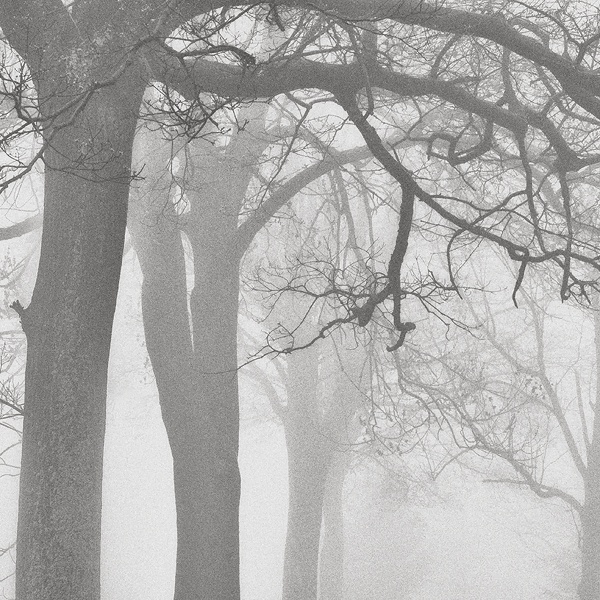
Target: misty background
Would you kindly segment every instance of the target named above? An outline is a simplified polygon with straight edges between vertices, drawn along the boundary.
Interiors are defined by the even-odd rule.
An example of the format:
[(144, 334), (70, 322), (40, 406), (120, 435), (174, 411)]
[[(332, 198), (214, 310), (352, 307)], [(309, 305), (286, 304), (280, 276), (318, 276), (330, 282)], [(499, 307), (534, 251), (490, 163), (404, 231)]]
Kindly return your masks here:
[[(175, 28), (145, 59), (138, 111), (99, 111), (102, 127), (129, 123), (133, 156), (132, 171), (103, 172), (128, 154), (96, 139), (85, 118), (65, 138), (77, 147), (68, 166), (46, 169), (40, 160), (7, 188), (0, 212), (0, 491), (0, 598), (14, 599), (19, 476), (26, 353), (23, 319), (34, 292), (40, 251), (40, 222), (7, 240), (11, 226), (42, 214), (49, 172), (72, 178), (67, 196), (90, 177), (107, 198), (126, 180), (129, 211), (110, 353), (102, 480), (101, 571), (102, 600), (172, 600), (206, 579), (209, 597), (237, 585), (237, 404), (239, 383), (239, 568), (242, 600), (528, 600), (589, 598), (600, 578), (600, 428), (594, 429), (600, 395), (600, 299), (598, 295), (598, 123), (575, 101), (567, 106), (540, 62), (484, 37), (444, 29), (420, 4), (406, 17), (365, 20), (273, 4), (208, 12)], [(449, 3), (483, 18), (505, 10), (508, 31), (537, 51), (568, 61), (576, 75), (597, 73), (597, 13), (564, 2), (550, 15), (539, 5)], [(69, 54), (67, 84), (82, 93), (92, 58), (107, 51), (109, 34), (89, 38), (94, 51)], [(11, 128), (1, 152), (33, 160), (41, 150), (41, 133), (28, 130), (14, 142)], [(155, 82), (197, 59), (207, 84), (200, 90), (197, 80)], [(260, 84), (275, 64), (275, 90), (242, 92), (242, 83)], [(25, 71), (6, 49), (4, 71), (12, 76)], [(18, 96), (23, 103), (36, 89), (27, 75)], [(13, 98), (16, 83), (6, 78), (4, 98)], [(582, 563), (590, 588), (581, 592)]]

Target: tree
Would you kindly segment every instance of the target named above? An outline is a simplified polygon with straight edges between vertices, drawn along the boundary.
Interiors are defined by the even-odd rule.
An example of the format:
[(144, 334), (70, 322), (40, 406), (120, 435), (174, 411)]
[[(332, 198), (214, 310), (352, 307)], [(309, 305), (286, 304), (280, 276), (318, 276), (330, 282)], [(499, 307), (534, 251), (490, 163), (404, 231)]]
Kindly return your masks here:
[[(476, 303), (474, 296), (468, 301), (474, 326), (471, 335), (455, 336), (439, 347), (429, 343), (431, 350), (420, 359), (413, 354), (400, 362), (398, 376), (404, 393), (417, 399), (423, 408), (440, 427), (439, 439), (458, 449), (453, 451), (455, 456), (468, 451), (476, 455), (499, 458), (505, 465), (498, 474), (488, 475), (488, 481), (528, 488), (540, 498), (558, 500), (571, 512), (580, 538), (582, 572), (578, 596), (586, 600), (596, 597), (600, 582), (598, 553), (596, 452), (599, 439), (594, 433), (596, 418), (595, 372), (599, 357), (598, 310), (579, 310), (579, 319), (571, 310), (551, 305), (545, 297), (544, 285), (523, 293), (524, 309), (516, 316), (507, 316), (505, 306), (492, 304), (484, 299)], [(568, 322), (570, 331), (565, 331), (563, 322)], [(577, 356), (582, 345), (586, 350)], [(427, 345), (425, 338), (419, 341)]]
[[(173, 455), (179, 539), (175, 596), (186, 595), (190, 589), (211, 589), (212, 596), (239, 594), (239, 550), (238, 529), (240, 484), (237, 463), (239, 404), (237, 385), (238, 348), (237, 329), (240, 262), (258, 231), (303, 187), (341, 163), (369, 156), (364, 147), (324, 159), (307, 169), (294, 171), (282, 181), (270, 182), (256, 196), (274, 189), (258, 208), (248, 209), (247, 191), (268, 145), (280, 142), (276, 127), (270, 132), (264, 126), (266, 105), (242, 107), (236, 121), (245, 125), (229, 134), (228, 145), (217, 148), (209, 143), (220, 132), (204, 130), (205, 139), (188, 140), (177, 136), (177, 129), (148, 129), (147, 116), (136, 140), (135, 164), (148, 173), (143, 182), (133, 184), (129, 228), (143, 274), (142, 305), (147, 346), (158, 387), (162, 411)], [(188, 290), (182, 233), (186, 235), (193, 252), (194, 287), (188, 311)], [(180, 163), (176, 175), (171, 174), (173, 156)], [(186, 201), (190, 210), (180, 211)]]
[[(317, 186), (313, 186), (313, 198), (306, 192), (288, 207), (287, 218), (267, 230), (271, 255), (261, 252), (262, 243), (256, 245), (254, 274), (245, 276), (245, 284), (261, 299), (256, 303), (264, 307), (258, 318), (264, 327), (272, 328), (273, 348), (279, 343), (293, 350), (273, 362), (282, 390), (257, 368), (255, 376), (283, 426), (286, 440), (288, 475), (288, 516), (284, 559), (282, 597), (288, 600), (307, 598), (335, 599), (343, 596), (344, 529), (343, 524), (343, 488), (347, 469), (354, 454), (353, 445), (359, 433), (357, 413), (362, 406), (364, 389), (369, 385), (369, 371), (365, 364), (364, 341), (358, 333), (335, 332), (315, 341), (320, 328), (336, 316), (332, 311), (320, 314), (320, 323), (313, 318), (305, 319), (311, 303), (311, 280), (321, 274), (321, 264), (335, 272), (357, 271), (366, 276), (368, 255), (362, 248), (372, 245), (361, 243), (365, 233), (355, 226), (356, 212), (342, 178), (342, 167), (338, 166)], [(362, 194), (366, 193), (362, 186), (357, 186)], [(289, 279), (295, 284), (284, 284)]]
[[(28, 65), (36, 89), (39, 114), (44, 123), (45, 199), (44, 226), (38, 278), (31, 303), (26, 310), (17, 305), (28, 344), (26, 379), (26, 416), (24, 420), (17, 555), (17, 594), (18, 598), (99, 597), (101, 491), (106, 375), (112, 321), (123, 247), (131, 151), (135, 122), (130, 110), (142, 99), (143, 81), (131, 75), (118, 50), (127, 31), (140, 36), (141, 6), (119, 11), (110, 3), (102, 6), (79, 5), (70, 15), (60, 2), (33, 2), (24, 7), (3, 4), (0, 16), (1, 26), (10, 43)], [(101, 24), (109, 29), (103, 47), (93, 42), (83, 43), (80, 31), (91, 41)], [(81, 65), (72, 65), (79, 52), (88, 59)], [(76, 168), (84, 161), (88, 169)]]
[(335, 600), (343, 596), (344, 537), (342, 504), (344, 479), (353, 453), (352, 446), (358, 434), (357, 412), (363, 401), (359, 382), (353, 379), (360, 376), (364, 367), (361, 361), (363, 354), (359, 346), (347, 348), (349, 342), (328, 340), (287, 356), (285, 373), (286, 403), (282, 403), (273, 385), (261, 378), (272, 406), (284, 425), (288, 462), (288, 518), (284, 564), (282, 599), (297, 600), (304, 598)]
[[(185, 95), (216, 94), (223, 98), (251, 99), (312, 88), (333, 94), (364, 137), (373, 154), (397, 180), (403, 192), (401, 224), (387, 274), (371, 289), (358, 291), (358, 301), (348, 303), (347, 321), (366, 322), (389, 297), (399, 348), (413, 324), (399, 315), (403, 292), (400, 276), (416, 200), (435, 214), (440, 227), (500, 245), (520, 266), (517, 289), (528, 267), (550, 261), (561, 274), (561, 297), (584, 292), (591, 283), (578, 275), (581, 264), (596, 268), (597, 247), (589, 233), (575, 235), (573, 224), (591, 209), (573, 205), (568, 181), (578, 169), (596, 164), (595, 137), (600, 81), (594, 70), (595, 38), (585, 14), (565, 11), (560, 19), (536, 7), (510, 6), (500, 14), (477, 10), (465, 11), (413, 1), (390, 7), (388, 3), (333, 1), (325, 3), (289, 2), (249, 8), (252, 17), (276, 20), (290, 33), (271, 62), (257, 64), (249, 52), (230, 43), (211, 43), (230, 11), (245, 14), (247, 8), (183, 1), (166, 4), (143, 0), (99, 2), (80, 0), (68, 8), (56, 0), (32, 0), (21, 6), (7, 1), (0, 5), (0, 25), (10, 47), (21, 56), (36, 91), (33, 106), (21, 88), (7, 95), (22, 119), (41, 134), (45, 174), (44, 230), (38, 278), (31, 303), (25, 310), (16, 303), (28, 341), (17, 577), (18, 598), (98, 598), (100, 499), (106, 368), (125, 228), (133, 140), (143, 92), (150, 80), (162, 81)], [(488, 205), (474, 204), (469, 194), (448, 198), (419, 184), (411, 170), (389, 151), (373, 123), (379, 101), (377, 89), (396, 96), (438, 98), (457, 107), (458, 119), (435, 128), (430, 137), (431, 157), (440, 153), (437, 141), (449, 143), (443, 158), (455, 166), (467, 161), (479, 164), (490, 148), (502, 148), (522, 173), (518, 184), (500, 179), (498, 189), (513, 189)], [(542, 165), (545, 177), (559, 185), (562, 204), (549, 213), (532, 187), (531, 164)], [(538, 73), (543, 85), (535, 96), (540, 102), (527, 105), (514, 89), (518, 73)], [(202, 33), (184, 52), (165, 42), (169, 34), (198, 15), (195, 31)], [(314, 44), (296, 45), (296, 31), (313, 24)], [(411, 32), (415, 33), (415, 53), (397, 45)], [(199, 296), (193, 300), (212, 313), (212, 299)], [(206, 58), (232, 51), (235, 63)], [(571, 123), (582, 126), (580, 137), (564, 133)], [(478, 41), (487, 40), (498, 49), (491, 57)], [(564, 41), (565, 52), (556, 50), (549, 40), (553, 36)], [(372, 24), (374, 36), (360, 36), (364, 22)], [(303, 50), (327, 58), (316, 62), (303, 56)], [(234, 447), (224, 442), (223, 455), (235, 456)], [(509, 232), (502, 227), (507, 213), (514, 225)], [(439, 129), (454, 132), (440, 139)], [(436, 109), (424, 102), (422, 110)], [(490, 92), (494, 101), (482, 99)]]

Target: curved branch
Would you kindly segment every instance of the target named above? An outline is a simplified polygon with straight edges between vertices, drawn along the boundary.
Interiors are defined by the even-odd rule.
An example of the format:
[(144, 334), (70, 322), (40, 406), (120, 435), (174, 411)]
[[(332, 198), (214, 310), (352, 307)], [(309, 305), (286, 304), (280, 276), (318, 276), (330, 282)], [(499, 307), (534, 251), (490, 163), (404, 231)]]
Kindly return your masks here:
[(305, 187), (314, 181), (330, 172), (335, 168), (345, 164), (353, 163), (371, 158), (371, 151), (365, 146), (345, 152), (341, 152), (325, 156), (322, 161), (305, 169), (278, 187), (273, 194), (254, 211), (238, 228), (238, 241), (237, 248), (243, 253), (261, 228), (288, 202)]
[[(339, 65), (322, 63), (300, 58), (272, 63), (261, 63), (254, 69), (204, 60), (179, 61), (156, 43), (144, 56), (152, 77), (170, 87), (188, 99), (195, 99), (200, 91), (240, 99), (268, 98), (295, 90), (316, 88), (338, 95), (351, 95), (365, 87), (363, 68), (358, 64)], [(476, 114), (520, 136), (524, 135), (528, 125), (524, 118), (492, 102), (480, 99), (457, 85), (430, 77), (418, 77), (394, 72), (385, 68), (370, 66), (369, 71), (369, 82), (372, 87), (396, 93), (401, 97), (435, 96), (468, 112)]]
[(43, 218), (41, 214), (37, 214), (11, 226), (0, 228), (0, 241), (10, 240), (19, 237), (35, 230), (41, 227)]

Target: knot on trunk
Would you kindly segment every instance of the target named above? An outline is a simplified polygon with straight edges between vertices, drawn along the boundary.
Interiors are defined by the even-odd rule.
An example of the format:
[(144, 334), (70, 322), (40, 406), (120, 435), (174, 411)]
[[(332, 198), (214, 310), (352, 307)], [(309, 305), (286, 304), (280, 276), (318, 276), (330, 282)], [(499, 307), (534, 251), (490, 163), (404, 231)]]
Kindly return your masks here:
[(27, 334), (28, 330), (27, 323), (27, 311), (20, 302), (19, 300), (15, 300), (10, 304), (10, 308), (14, 310), (18, 315), (20, 319), (21, 324), (23, 331)]

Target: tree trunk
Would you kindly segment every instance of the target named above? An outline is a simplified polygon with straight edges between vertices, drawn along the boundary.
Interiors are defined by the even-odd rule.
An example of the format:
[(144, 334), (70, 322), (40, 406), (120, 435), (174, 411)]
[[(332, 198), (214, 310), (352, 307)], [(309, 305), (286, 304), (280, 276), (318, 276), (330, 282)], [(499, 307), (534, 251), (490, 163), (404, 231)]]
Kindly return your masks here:
[[(159, 391), (161, 407), (173, 457), (178, 536), (175, 599), (237, 600), (240, 596), (239, 559), (239, 521), (240, 477), (237, 459), (239, 440), (239, 406), (237, 372), (237, 328), (240, 262), (249, 240), (239, 242), (238, 217), (256, 162), (268, 144), (268, 137), (262, 135), (266, 106), (261, 105), (245, 108), (240, 115), (240, 123), (247, 119), (247, 126), (231, 138), (226, 148), (218, 148), (199, 139), (187, 145), (184, 188), (191, 210), (178, 219), (169, 198), (170, 175), (165, 169), (171, 156), (169, 145), (158, 136), (153, 140), (148, 130), (143, 133), (139, 149), (145, 148), (146, 178), (139, 193), (130, 227), (144, 276), (143, 309), (146, 340)], [(190, 305), (193, 336), (190, 330), (184, 257), (180, 229), (184, 227), (193, 248), (195, 283)]]
[(326, 493), (323, 508), (323, 527), (319, 569), (319, 600), (342, 600), (344, 593), (344, 535), (343, 494), (345, 477), (352, 458), (352, 446), (360, 432), (360, 426), (357, 416), (357, 411), (362, 403), (361, 385), (364, 366), (364, 354), (360, 348), (344, 349), (343, 343), (338, 342), (335, 349), (327, 353), (328, 359), (325, 370), (332, 375), (333, 385), (328, 395), (323, 417), (323, 429), (328, 437), (335, 443), (333, 455), (330, 462), (326, 485)]
[[(19, 504), (16, 587), (17, 600), (97, 600), (100, 596), (100, 536), (102, 472), (108, 356), (121, 264), (126, 218), (132, 143), (142, 89), (133, 77), (96, 92), (70, 126), (54, 133), (45, 155), (46, 170), (44, 224), (39, 272), (31, 304), (21, 317), (28, 342), (25, 410)], [(94, 161), (82, 160), (84, 154)]]
[[(191, 418), (180, 424), (173, 450), (178, 536), (178, 571), (181, 575), (177, 581), (176, 599), (201, 598), (208, 600), (236, 600), (240, 598), (239, 567), (239, 506), (241, 486), (238, 464), (239, 418), (237, 370), (237, 328), (239, 276), (238, 265), (219, 244), (212, 259), (196, 263), (196, 282), (191, 301), (194, 337), (194, 381), (196, 388), (195, 410)], [(222, 230), (222, 239), (227, 240), (226, 231)]]
[[(180, 230), (181, 222), (168, 199), (169, 175), (165, 168), (170, 156), (170, 147), (146, 141), (149, 152), (143, 162), (149, 165), (147, 178), (137, 201), (129, 224), (144, 276), (142, 304), (147, 345), (159, 391), (162, 412), (173, 456), (178, 541), (175, 592), (175, 599), (237, 600), (240, 596), (239, 569), (239, 516), (240, 478), (237, 462), (239, 427), (237, 372), (237, 327), (240, 253), (236, 252), (237, 214), (247, 183), (232, 175), (233, 171), (194, 157), (197, 179), (185, 190), (194, 201), (191, 214), (186, 215), (189, 236), (194, 252), (195, 284), (191, 301), (193, 348), (188, 309), (185, 264)], [(226, 190), (214, 189), (206, 179), (213, 176)], [(237, 181), (240, 191), (233, 189)]]
[(317, 347), (313, 346), (292, 354), (288, 358), (288, 399), (285, 417), (285, 430), (288, 460), (289, 499), (288, 504), (288, 522), (284, 561), (283, 588), (282, 600), (317, 600), (318, 564), (323, 502), (325, 490), (325, 482), (333, 448), (321, 428), (317, 394), (319, 355)]
[(343, 492), (345, 477), (350, 461), (351, 455), (349, 451), (337, 450), (331, 462), (327, 479), (325, 499), (323, 507), (323, 530), (319, 566), (319, 600), (342, 600), (344, 589), (344, 529), (343, 506)]
[(238, 133), (225, 149), (217, 149), (200, 141), (188, 147), (193, 176), (186, 181), (186, 192), (191, 202), (186, 229), (194, 254), (194, 287), (190, 301), (194, 351), (192, 379), (195, 387), (194, 416), (185, 417), (172, 437), (178, 536), (178, 574), (176, 578), (176, 600), (186, 600), (191, 597), (209, 600), (240, 600), (239, 548), (239, 509), (241, 485), (238, 463), (239, 433), (239, 402), (237, 368), (237, 330), (240, 262), (245, 249), (238, 247), (238, 217), (255, 163), (265, 145)]
[[(198, 420), (195, 389), (193, 379), (193, 350), (189, 317), (185, 258), (178, 218), (168, 195), (172, 183), (168, 165), (171, 155), (170, 144), (142, 127), (136, 143), (136, 162), (144, 163), (146, 176), (139, 188), (133, 190), (130, 206), (129, 230), (143, 275), (142, 292), (142, 311), (146, 344), (158, 388), (162, 415), (173, 456), (174, 467), (179, 469), (175, 474), (175, 491), (179, 530), (179, 515), (183, 512), (181, 493), (177, 484), (180, 478), (181, 461), (193, 462), (194, 440), (186, 440)], [(203, 597), (184, 587), (185, 573), (195, 570), (195, 565), (191, 565), (183, 546), (180, 542), (177, 550), (176, 573), (176, 598)], [(195, 431), (191, 438), (197, 437), (199, 433)], [(196, 543), (202, 543), (202, 537)]]
[(594, 313), (595, 331), (596, 366), (596, 399), (593, 431), (587, 459), (587, 470), (585, 478), (585, 499), (581, 521), (582, 539), (581, 543), (582, 563), (582, 576), (579, 588), (579, 596), (581, 600), (598, 600), (600, 596), (600, 316), (596, 309)]

